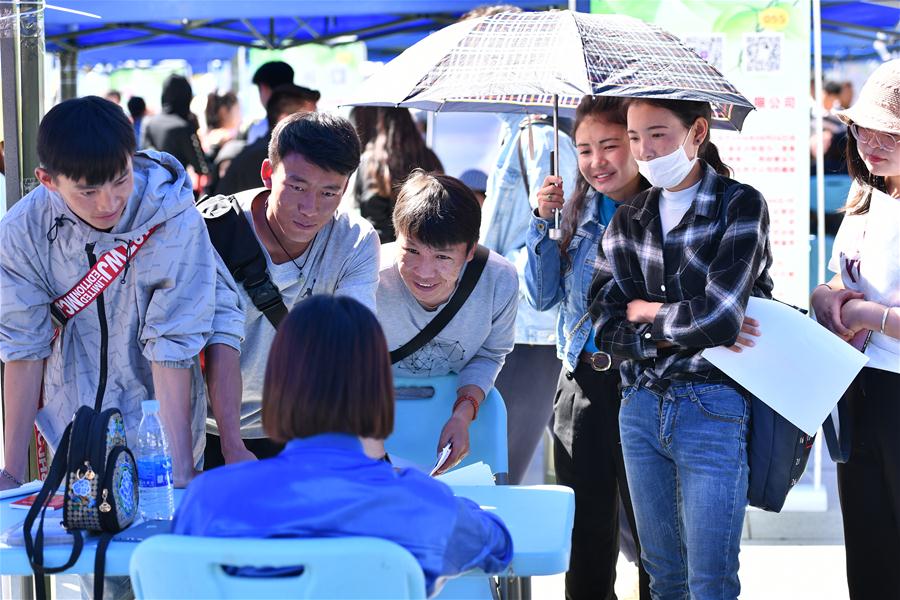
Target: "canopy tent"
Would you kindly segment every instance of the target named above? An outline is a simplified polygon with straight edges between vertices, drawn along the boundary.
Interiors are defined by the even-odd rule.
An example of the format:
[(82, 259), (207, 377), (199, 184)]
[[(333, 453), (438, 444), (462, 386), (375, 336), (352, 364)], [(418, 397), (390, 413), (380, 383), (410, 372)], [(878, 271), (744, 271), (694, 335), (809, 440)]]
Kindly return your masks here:
[(886, 53), (900, 53), (900, 3), (896, 0), (864, 1), (822, 0), (821, 5), (822, 33), (821, 37), (822, 55), (824, 61), (851, 61), (875, 59), (884, 59)]
[[(80, 11), (86, 8), (103, 19), (65, 10), (46, 10), (45, 17), (47, 50), (58, 52), (77, 52), (79, 64), (114, 63), (129, 60), (186, 57), (198, 71), (202, 61), (214, 59), (229, 60), (238, 46), (266, 49), (282, 49), (312, 43), (332, 45), (358, 41), (366, 42), (368, 53), (374, 59), (391, 58), (429, 33), (457, 20), (461, 14), (484, 2), (469, 0), (407, 0), (402, 2), (335, 0), (274, 0), (262, 3), (247, 3), (240, 0), (195, 0), (188, 2), (173, 0), (158, 0), (152, 3), (127, 3), (114, 0), (94, 0), (89, 5), (75, 0), (57, 0), (52, 6)], [(529, 10), (540, 10), (552, 6), (567, 7), (567, 1), (526, 0), (513, 3)], [(191, 56), (201, 48), (199, 57)]]

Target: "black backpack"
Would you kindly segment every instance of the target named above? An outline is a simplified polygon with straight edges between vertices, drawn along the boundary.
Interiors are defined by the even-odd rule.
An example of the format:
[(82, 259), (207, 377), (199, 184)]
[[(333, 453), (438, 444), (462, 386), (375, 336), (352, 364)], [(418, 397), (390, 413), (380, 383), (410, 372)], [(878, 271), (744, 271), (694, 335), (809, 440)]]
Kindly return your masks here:
[(212, 243), (236, 282), (242, 284), (254, 305), (269, 320), (275, 329), (288, 312), (277, 287), (272, 281), (268, 272), (266, 260), (257, 238), (238, 203), (235, 195), (218, 195), (204, 197), (197, 201), (196, 206), (204, 220)]
[[(84, 544), (83, 531), (100, 532), (95, 557), (94, 598), (102, 598), (106, 549), (114, 534), (128, 527), (135, 519), (139, 504), (137, 467), (133, 454), (127, 446), (125, 424), (119, 409), (113, 408), (100, 412), (89, 406), (81, 406), (65, 430), (46, 479), (24, 522), (23, 529), (26, 551), (37, 582), (38, 600), (46, 598), (43, 576), (62, 572), (69, 568), (78, 560)], [(73, 537), (73, 547), (69, 558), (64, 565), (51, 567), (44, 564), (43, 549), (43, 529), (46, 507), (64, 481), (63, 525)], [(36, 533), (32, 538), (32, 527), (40, 515)]]

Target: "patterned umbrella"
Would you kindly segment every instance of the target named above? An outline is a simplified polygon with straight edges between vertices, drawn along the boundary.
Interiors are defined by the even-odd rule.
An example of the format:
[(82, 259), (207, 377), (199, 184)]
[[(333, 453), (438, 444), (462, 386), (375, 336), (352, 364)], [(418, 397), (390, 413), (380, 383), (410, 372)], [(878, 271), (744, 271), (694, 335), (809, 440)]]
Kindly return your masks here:
[(363, 84), (357, 100), (347, 104), (369, 106), (401, 106), (437, 111), (467, 111), (552, 113), (556, 95), (560, 112), (572, 114), (584, 95), (601, 95), (689, 100), (710, 102), (714, 112), (713, 127), (739, 131), (746, 116), (754, 107), (723, 75), (672, 34), (637, 19), (620, 15), (586, 14), (568, 11), (504, 13), (454, 24), (431, 35), (406, 50)]

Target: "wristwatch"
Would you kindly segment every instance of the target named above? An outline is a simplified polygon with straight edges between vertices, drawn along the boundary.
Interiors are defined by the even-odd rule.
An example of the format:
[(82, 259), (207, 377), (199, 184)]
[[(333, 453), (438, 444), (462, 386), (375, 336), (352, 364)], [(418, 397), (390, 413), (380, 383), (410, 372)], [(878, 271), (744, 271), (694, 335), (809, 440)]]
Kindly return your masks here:
[(590, 357), (590, 364), (593, 370), (600, 372), (609, 370), (612, 364), (611, 356), (607, 352), (599, 351), (591, 354)]

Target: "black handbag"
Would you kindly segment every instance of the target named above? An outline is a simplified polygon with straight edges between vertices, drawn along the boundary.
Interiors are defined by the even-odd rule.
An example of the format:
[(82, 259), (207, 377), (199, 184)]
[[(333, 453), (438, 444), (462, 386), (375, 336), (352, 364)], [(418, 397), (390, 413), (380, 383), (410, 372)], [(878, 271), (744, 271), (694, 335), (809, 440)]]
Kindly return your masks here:
[[(114, 534), (126, 528), (133, 522), (138, 510), (138, 477), (135, 459), (127, 445), (124, 420), (119, 410), (114, 408), (99, 412), (88, 406), (81, 406), (65, 430), (46, 479), (24, 522), (23, 531), (27, 555), (36, 578), (38, 600), (46, 598), (43, 576), (62, 572), (74, 565), (81, 553), (84, 544), (83, 531), (100, 533), (95, 556), (94, 598), (102, 598), (106, 549)], [(64, 481), (63, 525), (73, 537), (73, 546), (68, 560), (61, 566), (46, 566), (43, 555), (43, 528), (46, 506)], [(32, 538), (32, 527), (40, 516), (36, 533)]]
[(780, 512), (790, 491), (799, 480), (806, 467), (815, 436), (810, 436), (791, 423), (758, 398), (750, 395), (751, 416), (748, 446), (749, 479), (748, 498), (750, 505), (770, 512)]

